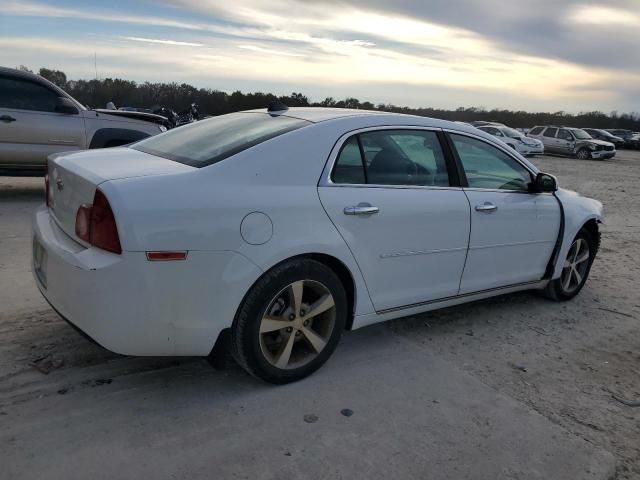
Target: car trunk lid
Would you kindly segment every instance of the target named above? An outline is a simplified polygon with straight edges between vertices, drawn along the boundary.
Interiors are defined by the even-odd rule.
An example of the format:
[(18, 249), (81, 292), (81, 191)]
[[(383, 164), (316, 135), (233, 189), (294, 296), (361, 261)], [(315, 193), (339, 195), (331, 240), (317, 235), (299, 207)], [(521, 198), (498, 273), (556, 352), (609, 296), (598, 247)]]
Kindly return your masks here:
[(135, 150), (127, 148), (111, 148), (84, 152), (77, 152), (52, 155), (48, 160), (49, 186), (48, 194), (50, 211), (56, 222), (68, 235), (80, 243), (87, 243), (76, 237), (75, 226), (77, 211), (82, 204), (92, 204), (96, 189), (101, 183), (111, 180), (144, 176), (174, 174), (196, 170), (195, 168)]

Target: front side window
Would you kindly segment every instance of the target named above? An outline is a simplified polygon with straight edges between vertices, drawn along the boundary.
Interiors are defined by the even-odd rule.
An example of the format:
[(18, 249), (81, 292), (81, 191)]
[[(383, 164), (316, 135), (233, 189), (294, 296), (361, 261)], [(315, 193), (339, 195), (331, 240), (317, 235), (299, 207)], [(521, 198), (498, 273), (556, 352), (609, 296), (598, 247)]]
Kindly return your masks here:
[(574, 139), (570, 131), (566, 129), (560, 129), (557, 138), (564, 140), (571, 141)]
[(557, 128), (547, 128), (544, 133), (544, 136), (547, 137), (555, 138), (556, 134), (558, 130)]
[(461, 135), (451, 134), (451, 138), (467, 178), (469, 188), (495, 189), (523, 191), (528, 191), (532, 178), (528, 170), (514, 159), (500, 150), (482, 141)]
[[(352, 137), (344, 144), (334, 167), (332, 178), (335, 183), (365, 183), (361, 181), (349, 181), (346, 179), (359, 180), (364, 176), (367, 184), (386, 185), (404, 185), (449, 187), (449, 180), (445, 158), (436, 133), (428, 131), (412, 130), (382, 130), (359, 134)], [(356, 152), (360, 158), (355, 159)], [(359, 169), (365, 169), (360, 174)]]
[(4, 108), (25, 110), (47, 112), (55, 112), (58, 95), (51, 90), (28, 80), (18, 79), (7, 77), (0, 77), (0, 107)]
[(131, 148), (198, 168), (213, 164), (267, 140), (311, 124), (307, 121), (282, 115), (274, 116), (264, 113), (233, 113), (196, 122), (140, 141), (132, 145)]

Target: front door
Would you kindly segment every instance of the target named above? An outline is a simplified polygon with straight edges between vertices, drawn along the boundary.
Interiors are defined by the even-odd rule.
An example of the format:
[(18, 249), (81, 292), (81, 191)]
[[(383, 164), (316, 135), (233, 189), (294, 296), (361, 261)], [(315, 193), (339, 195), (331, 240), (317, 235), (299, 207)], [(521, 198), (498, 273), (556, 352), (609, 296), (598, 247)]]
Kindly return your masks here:
[(360, 268), (376, 310), (380, 311), (457, 295), (467, 250), (470, 224), (469, 203), (462, 189), (452, 182), (437, 132), (419, 129), (403, 129), (393, 128), (359, 133), (348, 138), (331, 158), (337, 157), (329, 179), (320, 184), (319, 193), (322, 204), (352, 252)]
[(471, 208), (471, 232), (468, 253), (460, 288), (461, 294), (539, 280), (543, 277), (558, 236), (560, 225), (560, 208), (552, 194), (529, 193), (529, 185), (533, 180), (532, 174), (525, 166), (504, 151), (478, 138), (457, 134), (450, 134), (451, 140), (466, 177), (467, 186), (464, 190), (469, 200)]
[(550, 153), (561, 153), (559, 146), (557, 142), (556, 135), (558, 131), (558, 128), (552, 127), (548, 127), (544, 132), (541, 138), (543, 142), (545, 148), (545, 152)]
[(565, 129), (559, 129), (557, 136), (557, 142), (559, 154), (560, 153), (567, 155), (573, 154), (575, 146), (575, 140), (573, 134), (569, 130)]

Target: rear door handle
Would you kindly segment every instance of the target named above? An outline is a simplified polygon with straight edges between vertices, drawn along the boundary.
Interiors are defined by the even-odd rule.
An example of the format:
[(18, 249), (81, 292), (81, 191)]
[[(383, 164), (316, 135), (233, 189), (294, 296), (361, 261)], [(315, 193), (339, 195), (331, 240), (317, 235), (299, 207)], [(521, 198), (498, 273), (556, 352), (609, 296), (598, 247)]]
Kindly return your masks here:
[(343, 211), (345, 215), (370, 215), (375, 214), (379, 212), (379, 208), (372, 205), (368, 203), (361, 203), (356, 206), (345, 207)]
[(489, 202), (485, 202), (484, 204), (480, 205), (476, 205), (475, 208), (476, 211), (486, 213), (490, 213), (497, 210), (498, 208), (497, 206)]
[(0, 121), (7, 123), (9, 123), (15, 121), (16, 121), (16, 119), (8, 115), (3, 115), (1, 116), (0, 117)]

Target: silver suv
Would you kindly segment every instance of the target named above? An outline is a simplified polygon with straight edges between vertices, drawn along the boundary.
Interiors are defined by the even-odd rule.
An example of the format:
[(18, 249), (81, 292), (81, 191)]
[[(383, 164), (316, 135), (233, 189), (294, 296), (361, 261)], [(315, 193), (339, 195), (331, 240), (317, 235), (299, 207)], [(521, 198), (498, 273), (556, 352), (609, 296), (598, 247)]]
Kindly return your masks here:
[(559, 154), (573, 156), (579, 159), (605, 159), (614, 157), (616, 153), (615, 145), (612, 143), (592, 138), (588, 133), (581, 129), (568, 127), (544, 126), (536, 126), (527, 133), (528, 137), (535, 138), (543, 142), (546, 153)]
[(158, 115), (110, 110), (89, 110), (61, 89), (38, 75), (17, 70), (0, 67), (0, 175), (43, 175), (48, 155), (64, 151), (119, 146), (165, 131), (165, 118)]

